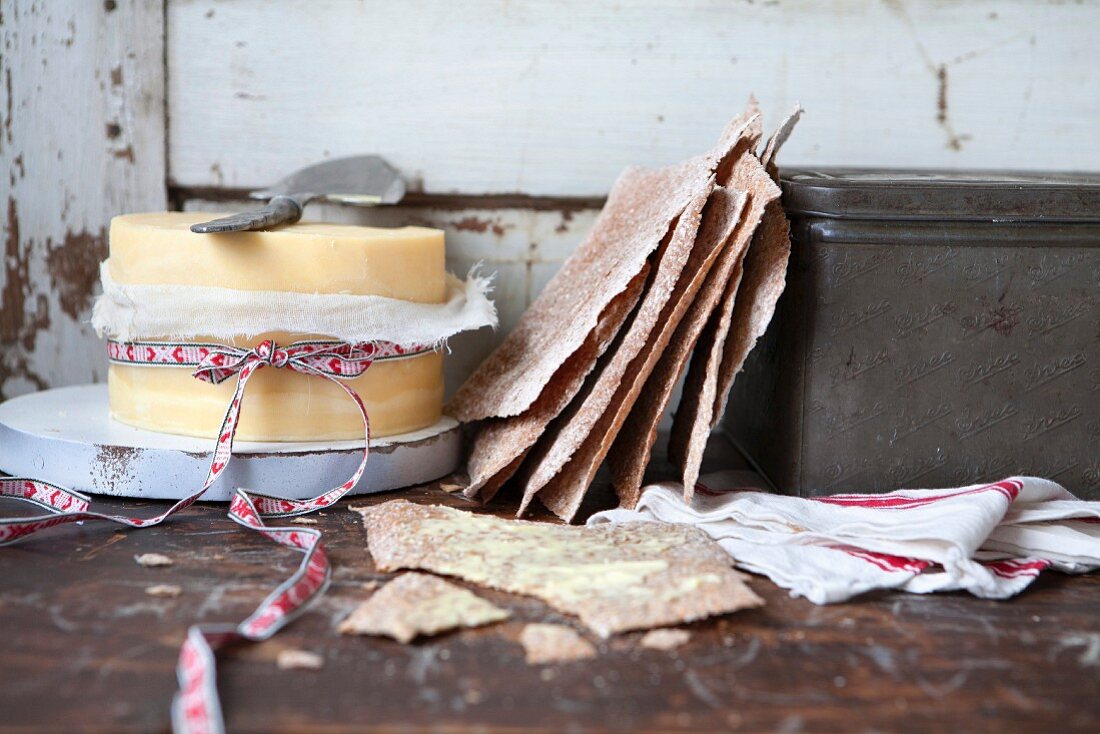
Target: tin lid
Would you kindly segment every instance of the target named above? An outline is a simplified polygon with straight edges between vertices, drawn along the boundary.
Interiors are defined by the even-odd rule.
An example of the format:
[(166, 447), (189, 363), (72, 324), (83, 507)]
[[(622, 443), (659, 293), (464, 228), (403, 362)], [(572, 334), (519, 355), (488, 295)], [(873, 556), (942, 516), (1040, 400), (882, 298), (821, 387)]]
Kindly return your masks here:
[(989, 172), (972, 172), (825, 169), (818, 171), (793, 171), (782, 176), (784, 206), (790, 216), (816, 216), (841, 219), (974, 221), (999, 222), (1100, 222), (1100, 174), (1028, 174)]

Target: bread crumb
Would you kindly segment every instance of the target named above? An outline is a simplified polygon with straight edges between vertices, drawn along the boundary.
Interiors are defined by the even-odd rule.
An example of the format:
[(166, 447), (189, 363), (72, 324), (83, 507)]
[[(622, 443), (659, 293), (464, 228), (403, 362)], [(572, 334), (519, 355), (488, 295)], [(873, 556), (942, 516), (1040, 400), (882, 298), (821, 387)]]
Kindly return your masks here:
[(564, 625), (556, 624), (532, 623), (525, 626), (520, 635), (520, 641), (525, 650), (527, 664), (536, 665), (567, 662), (595, 658), (597, 654), (596, 648), (572, 628)]
[(294, 524), (307, 525), (317, 525), (319, 521), (317, 519), (308, 517), (295, 517), (290, 522)]
[(324, 660), (322, 656), (309, 651), (297, 649), (286, 649), (279, 652), (276, 661), (277, 667), (282, 670), (300, 669), (311, 670), (318, 670), (322, 668), (324, 664)]
[(664, 628), (666, 629), (655, 629), (650, 631), (643, 636), (640, 642), (641, 646), (648, 649), (666, 651), (674, 649), (688, 642), (691, 638), (691, 633), (685, 630)]
[(144, 590), (147, 595), (155, 597), (172, 598), (180, 596), (183, 591), (179, 585), (164, 584), (148, 586)]
[(157, 553), (147, 553), (134, 556), (135, 563), (143, 567), (160, 567), (173, 565), (174, 561), (169, 557), (165, 555)]

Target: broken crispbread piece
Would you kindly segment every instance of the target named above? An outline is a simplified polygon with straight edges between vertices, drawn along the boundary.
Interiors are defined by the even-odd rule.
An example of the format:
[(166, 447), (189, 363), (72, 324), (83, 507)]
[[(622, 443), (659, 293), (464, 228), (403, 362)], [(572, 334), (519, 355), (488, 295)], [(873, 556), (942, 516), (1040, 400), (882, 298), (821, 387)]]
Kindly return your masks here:
[(387, 583), (352, 612), (337, 628), (341, 633), (383, 635), (388, 636), (402, 643), (407, 643), (419, 636), (430, 635), (460, 627), (476, 627), (502, 620), (510, 616), (508, 611), (497, 607), (466, 589), (429, 574), (406, 573)]
[(473, 498), (480, 490), (483, 501), (490, 500), (508, 478), (513, 475), (530, 449), (545, 430), (547, 425), (564, 409), (575, 396), (598, 359), (605, 351), (638, 301), (649, 272), (649, 264), (644, 264), (642, 269), (622, 292), (609, 303), (581, 347), (568, 358), (533, 404), (518, 416), (489, 419), (479, 426), (471, 444), (468, 466), (470, 481), (463, 494)]
[(564, 625), (543, 623), (532, 623), (526, 625), (521, 632), (519, 639), (525, 651), (526, 662), (530, 665), (537, 665), (570, 662), (594, 658), (598, 655), (596, 648), (572, 628)]
[(522, 515), (537, 492), (541, 502), (566, 522), (572, 519), (623, 418), (651, 367), (649, 356), (662, 350), (691, 296), (679, 282), (692, 259), (703, 210), (714, 188), (715, 180), (712, 176), (700, 189), (679, 219), (671, 237), (658, 256), (655, 272), (630, 323), (608, 358), (594, 371), (586, 388), (554, 424), (532, 455), (518, 514)]
[(418, 505), (402, 500), (362, 508), (369, 549), (378, 570), (421, 569), (458, 577), (477, 584), (536, 597), (559, 610), (574, 615), (601, 637), (628, 630), (666, 626), (761, 605), (763, 601), (747, 586), (742, 575), (731, 568), (729, 556), (700, 530), (687, 526), (642, 522), (579, 527), (503, 519), (437, 506)]
[(638, 502), (644, 472), (656, 439), (657, 429), (678, 380), (702, 330), (743, 253), (740, 241), (732, 241), (748, 196), (744, 193), (719, 186), (714, 192), (705, 211), (699, 239), (702, 244), (701, 251), (713, 250), (717, 258), (711, 268), (697, 270), (693, 276), (704, 280), (648, 378), (607, 454), (607, 461), (612, 477), (612, 484), (624, 507), (633, 508)]

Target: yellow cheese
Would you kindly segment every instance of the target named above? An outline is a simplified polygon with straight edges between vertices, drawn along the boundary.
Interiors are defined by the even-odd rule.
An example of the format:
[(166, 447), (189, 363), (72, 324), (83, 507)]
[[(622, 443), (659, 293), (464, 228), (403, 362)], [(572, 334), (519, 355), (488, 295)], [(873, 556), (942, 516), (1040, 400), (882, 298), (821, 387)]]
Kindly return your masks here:
[(120, 284), (165, 284), (215, 286), (235, 289), (373, 295), (426, 303), (442, 302), (445, 297), (444, 233), (440, 230), (420, 227), (390, 229), (302, 222), (271, 231), (216, 234), (190, 233), (189, 226), (224, 214), (185, 212), (123, 215), (111, 220), (109, 273)]
[[(238, 289), (377, 295), (424, 303), (443, 302), (446, 291), (443, 231), (419, 227), (386, 229), (300, 222), (274, 231), (210, 235), (190, 233), (189, 225), (222, 215), (192, 212), (124, 215), (111, 223), (109, 268), (113, 279), (120, 284), (163, 284), (213, 286)], [(291, 441), (355, 439), (362, 436), (362, 422), (356, 405), (339, 387), (321, 378), (267, 367), (254, 374), (248, 384), (237, 434), (238, 440)], [(189, 369), (111, 365), (108, 378), (111, 415), (119, 421), (150, 430), (214, 438), (233, 392), (233, 379), (216, 386), (193, 378)], [(434, 424), (441, 416), (443, 393), (442, 354), (432, 353), (413, 358), (374, 363), (364, 375), (347, 382), (364, 399), (370, 416), (372, 435), (378, 437), (408, 432)], [(272, 333), (233, 342), (238, 346), (251, 346), (266, 338), (281, 344), (325, 335)], [(196, 335), (194, 342), (218, 341)]]

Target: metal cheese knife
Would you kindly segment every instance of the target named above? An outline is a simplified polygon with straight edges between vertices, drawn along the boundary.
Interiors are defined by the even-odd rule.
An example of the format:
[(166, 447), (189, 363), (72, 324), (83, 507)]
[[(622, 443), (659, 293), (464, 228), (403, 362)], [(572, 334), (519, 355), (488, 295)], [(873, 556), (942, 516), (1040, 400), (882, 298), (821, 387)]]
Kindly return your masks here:
[(266, 229), (299, 221), (306, 202), (317, 201), (364, 206), (395, 204), (403, 198), (406, 185), (397, 170), (378, 155), (363, 155), (336, 159), (313, 165), (295, 172), (267, 189), (252, 192), (248, 195), (254, 199), (267, 200), (267, 204), (261, 209), (192, 225), (190, 230), (197, 233), (219, 233)]

